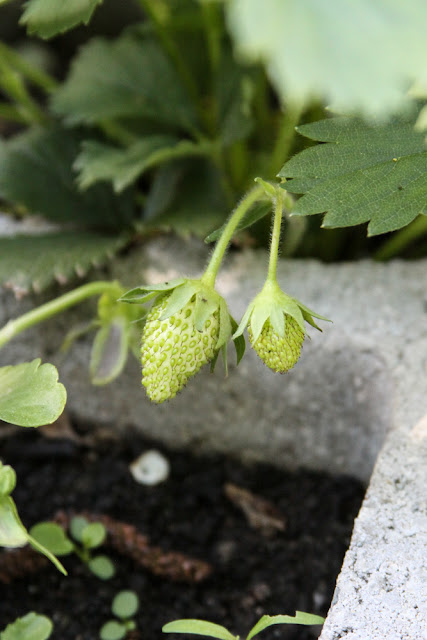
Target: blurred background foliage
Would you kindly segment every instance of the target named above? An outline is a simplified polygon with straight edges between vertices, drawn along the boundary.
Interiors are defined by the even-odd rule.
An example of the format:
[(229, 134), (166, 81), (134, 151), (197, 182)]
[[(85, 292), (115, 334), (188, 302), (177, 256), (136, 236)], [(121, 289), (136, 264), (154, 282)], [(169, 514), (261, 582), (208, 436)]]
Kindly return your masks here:
[[(235, 57), (221, 3), (192, 0), (104, 0), (96, 9), (88, 26), (79, 26), (48, 39), (30, 35), (20, 21), (24, 5), (18, 0), (0, 4), (0, 208), (11, 221), (22, 221), (25, 227), (35, 214), (41, 222), (22, 235), (15, 235), (3, 221), (6, 237), (0, 237), (0, 281), (18, 294), (46, 288), (54, 280), (64, 283), (111, 259), (116, 253), (136, 247), (154, 234), (169, 233), (203, 238), (221, 225), (257, 175), (272, 181), (288, 158), (315, 143), (293, 132), (294, 126), (330, 117), (319, 102), (311, 102), (302, 110), (289, 103), (284, 108), (262, 64)], [(427, 255), (427, 217), (421, 216), (400, 232), (367, 238), (365, 225), (336, 229), (321, 229), (321, 216), (286, 217), (281, 250), (284, 257), (315, 258), (325, 261), (353, 260), (368, 257), (383, 259), (394, 257), (415, 258)], [(269, 214), (237, 235), (233, 246), (267, 247), (270, 235)]]

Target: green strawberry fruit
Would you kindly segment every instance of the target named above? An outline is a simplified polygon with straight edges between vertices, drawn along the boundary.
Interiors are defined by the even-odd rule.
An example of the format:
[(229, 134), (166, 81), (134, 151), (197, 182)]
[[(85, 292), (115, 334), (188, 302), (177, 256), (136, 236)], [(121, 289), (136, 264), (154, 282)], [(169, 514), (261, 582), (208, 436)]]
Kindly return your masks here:
[(145, 387), (149, 397), (153, 402), (160, 403), (175, 396), (185, 385), (189, 379), (214, 358), (219, 336), (219, 313), (217, 308), (205, 321), (202, 330), (197, 330), (195, 321), (196, 301), (195, 295), (180, 309), (165, 319), (162, 319), (169, 301), (170, 295), (164, 295), (152, 308), (147, 316), (142, 338), (141, 356), (142, 366), (142, 383)]
[(285, 315), (285, 333), (283, 337), (277, 334), (269, 320), (267, 319), (257, 340), (253, 341), (253, 334), (250, 327), (248, 329), (249, 340), (253, 348), (264, 363), (271, 369), (276, 372), (285, 373), (294, 366), (299, 359), (304, 338), (304, 333), (295, 319), (289, 315)]

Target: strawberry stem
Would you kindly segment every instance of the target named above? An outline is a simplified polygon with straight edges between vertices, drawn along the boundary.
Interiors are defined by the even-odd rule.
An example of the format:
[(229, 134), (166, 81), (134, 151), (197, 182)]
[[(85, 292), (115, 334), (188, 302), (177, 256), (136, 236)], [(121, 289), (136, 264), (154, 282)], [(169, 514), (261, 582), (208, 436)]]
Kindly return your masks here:
[(243, 198), (232, 213), (216, 245), (208, 265), (201, 279), (205, 285), (213, 287), (224, 255), (230, 241), (240, 221), (254, 203), (259, 199), (264, 196), (264, 190), (262, 186), (258, 185), (250, 190)]
[(17, 335), (23, 331), (79, 303), (88, 298), (96, 295), (100, 295), (109, 290), (116, 291), (117, 286), (116, 282), (98, 281), (83, 285), (22, 315), (14, 320), (10, 320), (0, 331), (0, 348)]
[(272, 235), (270, 249), (269, 266), (268, 270), (267, 281), (277, 283), (277, 268), (278, 256), (283, 210), (283, 205), (284, 191), (279, 187), (276, 192), (276, 202)]

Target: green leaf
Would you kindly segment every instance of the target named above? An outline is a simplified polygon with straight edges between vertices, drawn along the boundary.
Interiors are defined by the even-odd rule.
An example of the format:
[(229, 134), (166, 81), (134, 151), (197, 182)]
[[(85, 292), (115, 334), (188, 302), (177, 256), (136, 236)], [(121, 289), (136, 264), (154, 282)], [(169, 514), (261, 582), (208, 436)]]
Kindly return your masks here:
[(104, 541), (106, 537), (106, 530), (103, 524), (98, 522), (94, 522), (87, 525), (83, 530), (81, 535), (81, 539), (82, 543), (85, 548), (95, 548), (101, 545)]
[(74, 539), (79, 542), (82, 542), (82, 538), (84, 529), (89, 525), (88, 520), (82, 516), (75, 516), (71, 519), (70, 526), (70, 533), (73, 538)]
[(0, 460), (0, 498), (7, 497), (12, 493), (16, 485), (16, 474), (13, 468), (9, 465), (4, 465)]
[(176, 137), (161, 135), (152, 135), (144, 138), (125, 148), (120, 148), (93, 141), (83, 141), (82, 150), (74, 165), (75, 169), (80, 171), (78, 178), (78, 183), (81, 189), (85, 189), (99, 181), (111, 181), (117, 194), (134, 182), (142, 173), (155, 166), (177, 157), (184, 157), (190, 155), (196, 155), (200, 150), (199, 146), (188, 141), (180, 141)]
[(123, 316), (117, 316), (99, 329), (95, 337), (91, 351), (90, 366), (90, 370), (91, 382), (96, 385), (102, 385), (110, 383), (113, 380), (121, 373), (126, 363), (127, 359), (129, 343), (129, 324), (127, 319)]
[(172, 621), (163, 626), (162, 631), (166, 633), (183, 633), (203, 635), (219, 639), (220, 640), (235, 640), (238, 638), (232, 634), (223, 626), (203, 620), (193, 619), (182, 619), (180, 620)]
[(56, 368), (49, 363), (41, 364), (41, 359), (36, 359), (29, 363), (24, 363), (14, 366), (8, 366), (0, 368), (0, 419), (13, 424), (26, 427), (32, 427), (49, 424), (55, 421), (62, 412), (66, 401), (66, 391), (64, 386), (58, 382), (58, 373)]
[(127, 631), (125, 625), (115, 620), (111, 620), (103, 625), (100, 631), (100, 636), (101, 640), (120, 640), (126, 636)]
[(217, 85), (216, 89), (218, 106), (219, 131), (222, 144), (226, 147), (239, 140), (247, 138), (253, 129), (254, 121), (252, 113), (252, 102), (255, 91), (254, 81), (251, 73), (236, 62), (231, 53), (225, 52), (217, 75)]
[(425, 210), (427, 205), (427, 153), (423, 133), (414, 130), (414, 117), (397, 119), (389, 123), (371, 126), (356, 118), (337, 117), (297, 128), (304, 136), (326, 143), (306, 149), (285, 164), (279, 175), (293, 179), (285, 183), (288, 191), (305, 194), (296, 204), (291, 215), (308, 215), (326, 212), (322, 226), (328, 228), (352, 226), (369, 221), (368, 234), (374, 235), (398, 229), (409, 223)]
[(115, 569), (113, 564), (111, 560), (106, 556), (100, 555), (90, 560), (88, 564), (89, 569), (99, 578), (103, 580), (107, 580), (113, 577), (115, 573)]
[(203, 159), (168, 163), (158, 169), (147, 198), (141, 229), (145, 231), (155, 229), (168, 231), (172, 230), (178, 234), (185, 237), (193, 235), (203, 238), (208, 232), (221, 224), (227, 215), (228, 209), (223, 191), (219, 172), (211, 163)]
[(128, 291), (120, 297), (120, 301), (128, 303), (143, 304), (163, 292), (169, 291), (186, 282), (186, 278), (177, 278), (169, 281), (151, 285), (142, 285)]
[(61, 526), (52, 522), (42, 522), (33, 526), (30, 530), (30, 534), (37, 542), (45, 547), (55, 555), (67, 555), (73, 552), (74, 546), (70, 540), (69, 540)]
[(270, 0), (267, 4), (255, 0), (229, 0), (226, 4), (229, 26), (236, 43), (239, 54), (250, 60), (263, 60), (278, 91), (286, 102), (306, 102), (318, 97), (343, 112), (361, 112), (369, 117), (394, 113), (406, 101), (406, 85), (415, 78), (426, 78), (427, 60), (427, 48), (425, 44), (425, 26), (427, 22), (427, 3), (423, 0), (404, 2), (397, 0), (360, 0), (353, 2), (308, 0), (301, 2), (286, 0)]
[(138, 610), (139, 606), (139, 599), (137, 595), (134, 591), (125, 590), (118, 593), (115, 597), (112, 604), (112, 610), (113, 614), (119, 618), (123, 619), (127, 619), (133, 617)]
[(32, 291), (39, 292), (44, 290), (55, 281), (64, 284), (75, 279), (86, 275), (91, 268), (101, 266), (110, 260), (126, 243), (128, 238), (124, 235), (116, 236), (86, 232), (60, 232), (34, 236), (28, 235), (0, 238), (0, 283), (13, 291), (19, 297)]
[[(236, 366), (239, 365), (244, 355), (246, 347), (246, 342), (244, 336), (241, 334), (233, 338), (232, 337), (236, 353)], [(234, 318), (230, 314), (231, 329), (234, 336), (238, 328), (237, 323)]]
[(9, 497), (2, 497), (0, 500), (0, 546), (10, 547), (12, 548), (25, 546), (28, 542), (28, 534), (20, 519), (13, 499)]
[(113, 41), (101, 39), (92, 39), (81, 51), (74, 61), (69, 76), (53, 96), (52, 105), (54, 112), (65, 117), (68, 124), (93, 124), (111, 118), (146, 118), (173, 128), (193, 131), (197, 126), (197, 117), (191, 101), (177, 73), (161, 47), (153, 40), (147, 37), (140, 38), (127, 34)]
[(12, 624), (11, 622), (0, 635), (1, 640), (47, 640), (51, 634), (53, 629), (53, 625), (50, 619), (43, 615), (36, 614), (35, 612), (30, 612), (24, 616), (15, 620)]
[(68, 30), (80, 23), (88, 24), (95, 9), (103, 0), (67, 0), (59, 5), (58, 0), (27, 0), (23, 14), (19, 23), (26, 25), (29, 34), (35, 34), (43, 38), (48, 38)]
[(130, 192), (123, 195), (119, 198), (114, 193), (110, 185), (102, 184), (96, 185), (83, 193), (78, 191), (72, 166), (80, 148), (81, 136), (74, 132), (68, 131), (57, 126), (42, 128), (34, 128), (12, 138), (0, 147), (0, 197), (16, 205), (24, 206), (30, 213), (38, 213), (55, 222), (79, 224), (87, 228), (94, 228), (103, 230), (123, 228), (131, 222), (133, 214), (133, 206)]
[[(249, 227), (267, 215), (271, 213), (272, 205), (271, 201), (266, 202), (260, 201), (250, 207), (250, 208), (237, 225), (235, 233)], [(222, 235), (227, 223), (226, 221), (221, 227), (212, 232), (205, 238), (204, 242), (208, 244), (217, 240)]]
[(320, 625), (324, 623), (324, 618), (320, 616), (299, 611), (296, 611), (295, 616), (281, 615), (272, 616), (264, 615), (252, 629), (247, 636), (247, 640), (251, 640), (251, 638), (265, 629), (273, 625), (280, 624)]

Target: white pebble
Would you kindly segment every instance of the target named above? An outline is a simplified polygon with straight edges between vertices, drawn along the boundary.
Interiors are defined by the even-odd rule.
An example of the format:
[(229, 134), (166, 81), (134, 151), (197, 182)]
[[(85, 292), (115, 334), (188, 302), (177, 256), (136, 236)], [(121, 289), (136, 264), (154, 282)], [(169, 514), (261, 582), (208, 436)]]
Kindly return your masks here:
[(157, 450), (149, 450), (142, 454), (135, 460), (131, 464), (129, 468), (133, 477), (138, 483), (151, 486), (158, 484), (164, 481), (169, 477), (170, 467), (168, 460)]

